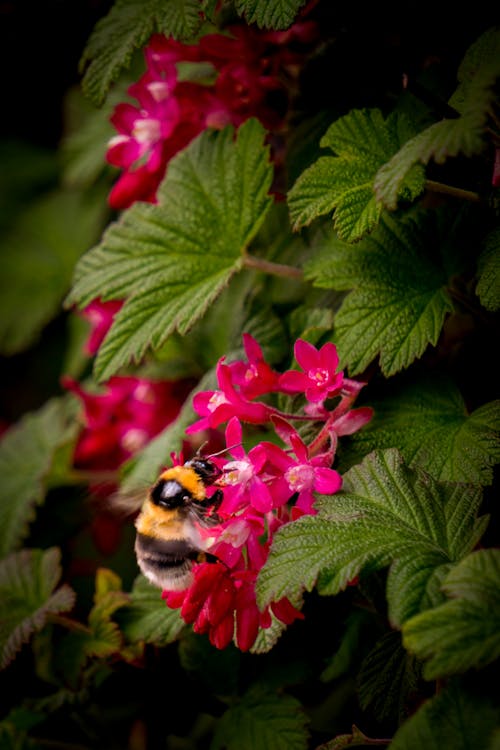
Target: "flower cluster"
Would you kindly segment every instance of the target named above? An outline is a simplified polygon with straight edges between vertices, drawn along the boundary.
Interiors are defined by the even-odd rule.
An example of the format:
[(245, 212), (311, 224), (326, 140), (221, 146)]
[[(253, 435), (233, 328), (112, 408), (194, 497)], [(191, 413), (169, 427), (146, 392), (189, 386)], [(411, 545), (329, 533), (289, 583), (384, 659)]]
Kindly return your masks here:
[[(219, 129), (231, 123), (236, 127), (254, 115), (271, 131), (279, 131), (287, 111), (291, 82), (295, 79), (304, 50), (317, 36), (315, 23), (304, 21), (294, 25), (285, 32), (266, 32), (243, 25), (230, 26), (227, 34), (208, 34), (195, 45), (183, 44), (160, 35), (154, 35), (145, 51), (146, 73), (127, 91), (139, 104), (120, 103), (115, 109), (111, 121), (118, 133), (109, 143), (107, 158), (109, 163), (123, 170), (110, 195), (109, 202), (114, 209), (124, 209), (137, 200), (154, 202), (158, 186), (165, 173), (169, 160), (207, 127)], [(178, 74), (179, 63), (198, 64), (204, 74), (203, 80), (187, 80)]]
[[(108, 381), (102, 391), (97, 393), (89, 391), (72, 378), (63, 375), (61, 383), (63, 387), (74, 394), (82, 404), (82, 425), (77, 441), (73, 458), (74, 468), (87, 474), (90, 488), (95, 499), (106, 499), (117, 489), (118, 477), (116, 471), (124, 462), (144, 447), (147, 443), (176, 418), (188, 394), (194, 385), (194, 381), (190, 379), (175, 381), (158, 380), (154, 381), (144, 378), (115, 376)], [(95, 354), (110, 326), (114, 316), (123, 304), (119, 301), (103, 302), (96, 299), (82, 311), (82, 316), (90, 322), (91, 328), (84, 348), (89, 355)], [(99, 550), (105, 553), (113, 552), (118, 542), (122, 523), (115, 513), (106, 513), (101, 509), (91, 522), (91, 534)]]
[[(295, 358), (301, 369), (278, 373), (265, 361), (259, 344), (248, 334), (243, 334), (246, 360), (227, 363), (222, 357), (217, 366), (218, 390), (198, 393), (193, 400), (194, 407), (201, 418), (187, 429), (189, 434), (218, 427), (226, 422), (225, 439), (231, 461), (221, 462), (222, 476), (218, 483), (224, 494), (218, 513), (222, 519), (218, 527), (207, 532), (210, 552), (218, 558), (218, 563), (205, 562), (194, 566), (194, 579), (189, 588), (182, 592), (164, 591), (163, 596), (169, 607), (179, 608), (185, 622), (192, 623), (196, 632), (207, 633), (215, 647), (224, 648), (233, 638), (242, 651), (252, 648), (260, 628), (269, 628), (274, 619), (286, 625), (303, 615), (286, 597), (263, 611), (258, 610), (255, 594), (255, 583), (260, 570), (266, 561), (273, 538), (279, 528), (305, 514), (315, 514), (315, 494), (333, 495), (342, 487), (342, 478), (333, 466), (339, 436), (354, 433), (371, 419), (373, 411), (369, 407), (350, 408), (364, 384), (346, 378), (338, 368), (339, 362), (335, 346), (328, 342), (319, 349), (300, 339), (295, 343)], [(269, 427), (277, 439), (261, 441), (246, 452), (243, 446), (243, 423)], [(287, 414), (259, 398), (273, 393), (289, 394), (302, 404), (299, 411)], [(292, 422), (311, 423), (315, 429), (313, 441), (306, 444)]]

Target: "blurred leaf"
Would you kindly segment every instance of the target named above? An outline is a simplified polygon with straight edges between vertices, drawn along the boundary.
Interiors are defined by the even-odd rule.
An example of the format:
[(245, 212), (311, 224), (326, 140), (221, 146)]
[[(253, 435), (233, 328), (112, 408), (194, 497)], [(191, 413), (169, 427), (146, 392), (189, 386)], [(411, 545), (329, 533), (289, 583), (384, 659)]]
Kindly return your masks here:
[(91, 195), (74, 192), (62, 191), (45, 196), (25, 210), (3, 243), (2, 270), (0, 277), (0, 352), (9, 355), (25, 349), (37, 339), (45, 325), (61, 311), (61, 304), (71, 285), (71, 280), (77, 260), (99, 236), (106, 211), (104, 196), (101, 191)]
[(476, 78), (481, 70), (493, 65), (497, 65), (500, 58), (500, 27), (493, 27), (484, 32), (468, 49), (458, 69), (457, 77), (459, 85), (449, 101), (450, 105), (462, 113), (469, 107), (470, 98), (469, 88), (474, 87)]
[(321, 674), (321, 681), (328, 682), (337, 679), (348, 672), (353, 669), (353, 664), (360, 651), (360, 647), (363, 631), (367, 625), (367, 616), (366, 612), (354, 610), (348, 618), (343, 636), (339, 647)]
[(500, 75), (499, 32), (491, 29), (466, 57), (459, 71), (461, 84), (450, 101), (451, 105), (460, 111), (460, 116), (455, 119), (445, 119), (435, 123), (405, 143), (402, 147), (388, 162), (380, 168), (375, 178), (375, 191), (379, 200), (389, 209), (396, 208), (401, 188), (417, 165), (425, 165), (432, 159), (438, 164), (443, 164), (447, 158), (461, 154), (467, 157), (480, 153), (485, 146), (486, 125), (497, 98), (495, 83)]
[(75, 417), (76, 403), (73, 397), (49, 400), (39, 411), (26, 415), (3, 435), (0, 444), (0, 557), (17, 548), (28, 532), (28, 526), (35, 516), (35, 505), (43, 502), (48, 484), (63, 484), (72, 460), (72, 447), (79, 427)]
[(495, 229), (487, 236), (484, 247), (478, 262), (478, 268), (479, 278), (476, 289), (476, 293), (479, 297), (482, 305), (487, 309), (491, 311), (497, 311), (500, 307), (500, 229)]
[(357, 678), (360, 705), (364, 710), (369, 709), (371, 714), (381, 721), (388, 719), (399, 724), (408, 717), (409, 706), (417, 693), (418, 681), (420, 677), (420, 668), (415, 658), (407, 653), (401, 644), (401, 634), (391, 630), (379, 641), (364, 660)]
[(345, 475), (342, 491), (331, 497), (322, 497), (315, 502), (319, 515), (302, 517), (283, 526), (276, 534), (268, 559), (257, 579), (257, 598), (261, 607), (284, 596), (295, 596), (304, 589), (311, 591), (318, 580), (318, 592), (323, 595), (337, 594), (362, 572), (368, 573), (391, 565), (387, 589), (390, 621), (397, 626), (419, 611), (426, 600), (427, 588), (436, 570), (468, 553), (484, 529), (484, 519), (475, 518), (481, 499), (481, 494), (467, 486), (458, 488), (438, 484), (420, 470), (411, 470), (403, 464), (402, 456), (394, 450), (372, 453)]
[(408, 620), (403, 627), (403, 642), (406, 648), (425, 662), (423, 676), (429, 680), (484, 667), (500, 656), (500, 549), (482, 549), (471, 554), (451, 569), (441, 586), (450, 599), (436, 608), (430, 609)]
[(85, 255), (77, 267), (75, 284), (67, 303), (77, 302), (82, 307), (98, 296), (104, 299), (128, 299), (118, 314), (100, 349), (96, 362), (96, 375), (103, 381), (128, 361), (140, 361), (149, 348), (158, 349), (175, 329), (184, 335), (204, 315), (243, 263), (242, 254), (258, 230), (270, 205), (269, 190), (272, 172), (268, 159), (268, 147), (263, 146), (264, 130), (256, 120), (249, 120), (239, 129), (235, 143), (230, 127), (218, 133), (205, 132), (170, 162), (167, 176), (159, 189), (159, 205), (153, 205), (139, 202), (123, 213), (121, 220), (108, 229), (101, 244)]
[[(108, 170), (111, 177), (111, 169), (106, 162), (106, 152), (109, 140), (117, 133), (110, 121), (110, 119), (115, 105), (126, 99), (126, 86), (122, 85), (114, 88), (105, 105), (101, 109), (97, 109), (84, 97), (79, 89), (72, 89), (68, 92), (64, 103), (67, 123), (65, 132), (62, 138), (60, 146), (60, 153), (62, 161), (62, 181), (65, 186), (85, 189), (93, 185), (102, 174)], [(126, 81), (129, 86), (131, 81)]]
[(293, 22), (299, 10), (304, 4), (306, 0), (236, 0), (236, 9), (239, 14), (244, 17), (247, 23), (257, 23), (258, 26), (273, 29), (287, 29)]
[[(373, 184), (377, 171), (415, 133), (411, 121), (397, 112), (385, 119), (379, 109), (368, 110), (353, 110), (332, 124), (321, 140), (321, 146), (335, 152), (337, 156), (323, 156), (303, 172), (287, 195), (294, 230), (306, 225), (319, 216), (334, 210), (334, 227), (340, 238), (347, 242), (354, 242), (370, 231), (378, 224), (383, 207), (376, 200)], [(398, 194), (408, 199), (414, 199), (424, 188), (422, 168), (416, 165), (414, 169), (408, 171), (398, 188)]]
[(413, 716), (399, 728), (390, 745), (390, 750), (442, 750), (446, 748), (461, 748), (461, 750), (476, 750), (489, 747), (500, 718), (500, 709), (483, 695), (467, 692), (456, 683), (450, 683), (434, 698), (423, 703)]
[[(335, 339), (341, 360), (347, 364), (351, 374), (362, 372), (378, 354), (383, 374), (389, 376), (408, 366), (423, 353), (429, 344), (435, 345), (439, 337), (446, 314), (454, 309), (446, 287), (452, 272), (440, 255), (445, 253), (446, 244), (457, 238), (458, 228), (451, 226), (433, 213), (420, 213), (404, 222), (398, 222), (386, 215), (375, 232), (355, 245), (344, 243), (333, 235), (319, 238), (317, 256), (305, 265), (305, 274), (316, 286), (341, 290), (352, 290), (345, 298), (335, 316)], [(456, 257), (455, 262), (458, 266), (460, 259)]]
[(167, 3), (162, 0), (116, 0), (107, 15), (98, 21), (87, 43), (80, 61), (80, 71), (85, 73), (82, 83), (83, 92), (98, 106), (102, 104), (110, 87), (124, 67), (130, 64), (134, 51), (144, 46), (152, 34), (156, 31), (178, 39), (191, 37), (201, 24), (198, 0), (171, 0)]
[(308, 721), (299, 702), (287, 694), (278, 694), (255, 688), (250, 690), (224, 714), (218, 723), (210, 750), (305, 750), (308, 746), (308, 733), (306, 727)]
[(422, 467), (437, 480), (485, 485), (491, 484), (493, 480), (493, 468), (500, 459), (500, 401), (488, 402), (468, 415), (462, 396), (453, 381), (434, 372), (432, 379), (420, 376), (393, 388), (379, 401), (369, 402), (374, 410), (374, 418), (360, 432), (350, 438), (349, 457), (360, 458), (375, 449), (398, 448), (409, 465)]
[(220, 650), (211, 645), (207, 636), (196, 634), (191, 628), (186, 628), (183, 632), (179, 642), (179, 657), (182, 667), (192, 680), (200, 682), (205, 688), (225, 701), (230, 697), (237, 694), (240, 677), (241, 652), (231, 643), (226, 649)]
[(0, 173), (0, 231), (5, 231), (13, 225), (20, 214), (24, 214), (27, 206), (42, 193), (52, 190), (58, 182), (58, 163), (54, 151), (40, 147), (28, 142), (3, 139), (0, 142), (0, 162), (2, 166)]
[(93, 607), (89, 614), (87, 627), (76, 623), (74, 629), (67, 633), (59, 647), (58, 656), (58, 665), (64, 676), (65, 681), (71, 686), (76, 686), (89, 659), (94, 657), (101, 661), (121, 651), (123, 643), (122, 635), (117, 624), (112, 618), (116, 611), (129, 605), (129, 596), (120, 589), (121, 581), (113, 571), (99, 568), (96, 574), (96, 583)]
[(2, 602), (2, 610), (0, 616), (0, 645), (1, 651), (0, 668), (4, 668), (15, 656), (23, 644), (27, 643), (35, 632), (43, 628), (51, 614), (68, 611), (73, 607), (75, 597), (74, 592), (66, 584), (56, 589), (61, 576), (60, 553), (56, 547), (45, 551), (39, 550), (23, 550), (9, 556), (0, 562), (0, 598)]
[(162, 598), (160, 590), (149, 583), (143, 576), (139, 576), (134, 583), (129, 602), (126, 608), (121, 611), (118, 618), (121, 630), (128, 641), (151, 643), (161, 647), (175, 641), (185, 626), (185, 622), (181, 618), (178, 610), (170, 609)]

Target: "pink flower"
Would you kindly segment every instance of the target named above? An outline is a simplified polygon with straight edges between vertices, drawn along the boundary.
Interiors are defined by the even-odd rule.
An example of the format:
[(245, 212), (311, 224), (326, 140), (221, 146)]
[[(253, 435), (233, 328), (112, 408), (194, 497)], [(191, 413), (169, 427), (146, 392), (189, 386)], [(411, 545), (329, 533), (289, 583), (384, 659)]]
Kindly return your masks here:
[(206, 391), (196, 394), (193, 399), (193, 407), (203, 418), (187, 428), (186, 433), (191, 434), (207, 428), (214, 428), (229, 420), (232, 416), (236, 416), (244, 422), (258, 424), (266, 422), (274, 409), (263, 403), (250, 401), (235, 389), (232, 380), (231, 366), (224, 364), (223, 357), (218, 363), (216, 371), (220, 391)]
[(99, 299), (95, 299), (82, 311), (81, 315), (90, 322), (92, 329), (88, 339), (85, 345), (85, 349), (90, 356), (95, 354), (112, 324), (115, 315), (121, 308), (124, 302), (114, 300), (103, 302)]
[[(310, 44), (315, 40), (311, 25), (301, 23), (282, 34), (273, 34), (242, 25), (229, 27), (226, 34), (211, 34), (203, 37), (197, 45), (183, 44), (159, 35), (153, 35), (145, 51), (146, 73), (127, 91), (139, 104), (122, 103), (116, 107), (111, 120), (118, 134), (109, 142), (107, 161), (123, 170), (109, 197), (110, 205), (116, 209), (126, 208), (137, 199), (155, 203), (157, 187), (165, 174), (170, 159), (207, 127), (220, 128), (232, 123), (236, 128), (249, 117), (258, 117), (267, 129), (280, 130), (287, 111), (289, 97), (284, 82), (284, 72), (290, 81), (297, 75), (299, 63), (304, 59), (304, 52), (299, 51), (300, 43)], [(210, 63), (213, 67), (212, 77), (202, 83), (178, 80), (177, 63)], [(287, 48), (288, 43), (295, 45), (294, 53)]]
[(233, 383), (239, 386), (240, 392), (247, 398), (251, 400), (264, 394), (277, 390), (279, 386), (279, 374), (272, 369), (268, 363), (264, 360), (261, 348), (255, 339), (248, 333), (243, 333), (243, 341), (245, 352), (247, 356), (247, 361), (239, 360), (228, 365), (230, 370)]
[(268, 455), (256, 445), (247, 455), (241, 445), (242, 435), (241, 422), (234, 416), (229, 422), (226, 429), (226, 442), (228, 446), (234, 446), (231, 450), (234, 460), (225, 463), (221, 483), (225, 489), (221, 512), (229, 515), (235, 513), (244, 506), (252, 506), (261, 513), (268, 513), (273, 507), (273, 495), (265, 477), (261, 476)]
[(308, 454), (308, 450), (298, 433), (291, 431), (290, 440), (296, 459), (274, 444), (264, 444), (269, 459), (280, 472), (280, 479), (276, 481), (274, 492), (278, 495), (278, 482), (280, 486), (279, 493), (283, 497), (296, 495), (295, 509), (307, 514), (314, 514), (313, 504), (315, 500), (314, 492), (321, 494), (334, 494), (342, 488), (342, 478), (338, 472), (330, 468), (333, 458), (333, 452), (323, 453), (310, 458)]
[(343, 372), (336, 372), (339, 362), (336, 348), (333, 343), (328, 342), (318, 350), (309, 342), (299, 339), (295, 344), (294, 351), (296, 360), (304, 372), (289, 370), (281, 375), (279, 383), (282, 390), (291, 394), (304, 392), (307, 400), (315, 404), (340, 393), (343, 382)]

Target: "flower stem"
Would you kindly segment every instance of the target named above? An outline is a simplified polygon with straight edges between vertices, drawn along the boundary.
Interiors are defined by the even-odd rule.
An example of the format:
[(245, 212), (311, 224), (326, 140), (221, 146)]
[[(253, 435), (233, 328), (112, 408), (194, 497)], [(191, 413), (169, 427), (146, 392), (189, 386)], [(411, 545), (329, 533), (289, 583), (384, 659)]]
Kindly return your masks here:
[(276, 263), (259, 258), (248, 254), (244, 254), (244, 265), (248, 268), (252, 268), (263, 272), (281, 277), (292, 278), (299, 280), (303, 280), (303, 271), (295, 267)]
[(429, 191), (433, 192), (446, 194), (476, 203), (482, 202), (483, 200), (479, 194), (475, 192), (466, 190), (435, 181), (431, 180), (425, 180), (425, 186)]

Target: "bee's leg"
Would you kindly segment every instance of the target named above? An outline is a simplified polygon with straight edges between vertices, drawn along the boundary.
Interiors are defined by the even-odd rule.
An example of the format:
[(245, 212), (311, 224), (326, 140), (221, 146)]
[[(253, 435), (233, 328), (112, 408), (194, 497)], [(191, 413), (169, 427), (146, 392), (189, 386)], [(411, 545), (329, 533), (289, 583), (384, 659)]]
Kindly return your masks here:
[(222, 489), (217, 489), (211, 497), (210, 500), (210, 504), (213, 509), (214, 513), (216, 513), (221, 504), (224, 497)]
[(206, 509), (211, 511), (210, 514), (206, 518), (206, 520), (215, 525), (221, 522), (223, 520), (218, 516), (217, 511), (221, 504), (224, 496), (221, 489), (217, 489), (210, 498), (209, 496), (203, 500), (198, 502), (198, 504), (201, 508)]

